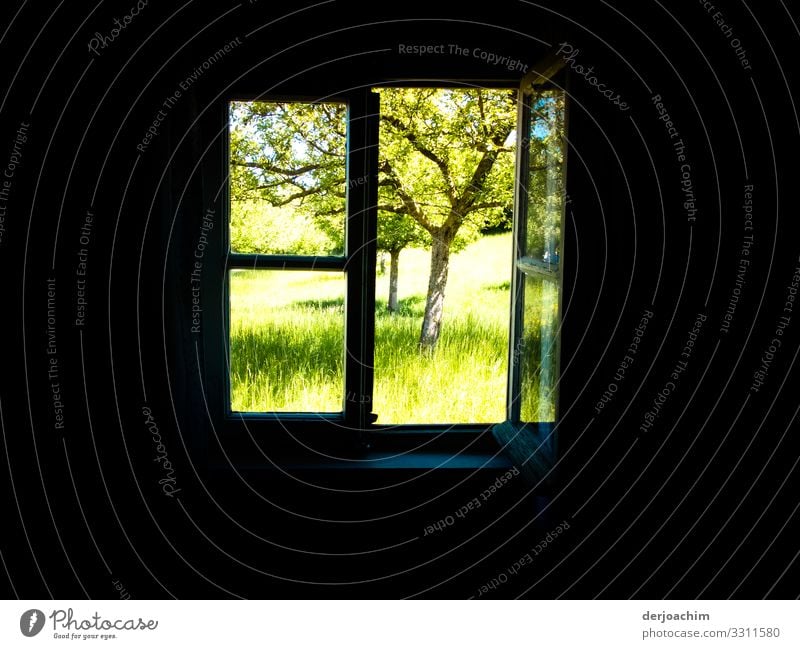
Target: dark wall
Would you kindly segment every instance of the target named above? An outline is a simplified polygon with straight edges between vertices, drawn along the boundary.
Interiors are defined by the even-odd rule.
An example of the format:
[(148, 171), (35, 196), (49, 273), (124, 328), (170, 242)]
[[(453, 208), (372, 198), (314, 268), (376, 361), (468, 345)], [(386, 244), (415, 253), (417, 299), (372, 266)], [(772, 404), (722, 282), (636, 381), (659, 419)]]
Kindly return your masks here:
[[(798, 123), (792, 96), (797, 32), (780, 8), (721, 6), (724, 26), (698, 3), (501, 3), (480, 7), (428, 3), (284, 5), (269, 3), (149, 3), (103, 48), (100, 43), (134, 2), (95, 8), (6, 7), (10, 27), (3, 42), (3, 135), (0, 164), (12, 173), (1, 201), (5, 341), (2, 358), (2, 477), (4, 589), (8, 596), (114, 598), (117, 579), (133, 597), (518, 597), (662, 597), (794, 595), (797, 573), (791, 548), (797, 492), (793, 484), (796, 392), (793, 373), (800, 313), (784, 311), (800, 249), (791, 231), (797, 204), (791, 181)], [(203, 339), (188, 332), (190, 263), (204, 214), (218, 194), (220, 106), (236, 94), (341, 92), (398, 78), (519, 80), (521, 73), (449, 53), (449, 44), (479, 49), (533, 64), (560, 42), (569, 58), (570, 143), (559, 453), (553, 484), (535, 489), (515, 476), (463, 518), (453, 515), (505, 474), (508, 468), (387, 470), (270, 467), (253, 444), (230, 469), (213, 468), (207, 458), (226, 449), (206, 411), (203, 390), (215, 390), (219, 377), (203, 376)], [(399, 44), (447, 45), (448, 55), (400, 55)], [(745, 185), (753, 185), (753, 230), (744, 219)], [(774, 337), (781, 341), (763, 376), (753, 379)], [(167, 472), (154, 442), (155, 425), (172, 468)], [(601, 83), (626, 103), (624, 110), (591, 85)], [(449, 516), (453, 524), (426, 534), (426, 529)], [(227, 43), (229, 52), (203, 67)], [(526, 554), (534, 560), (509, 572)]]

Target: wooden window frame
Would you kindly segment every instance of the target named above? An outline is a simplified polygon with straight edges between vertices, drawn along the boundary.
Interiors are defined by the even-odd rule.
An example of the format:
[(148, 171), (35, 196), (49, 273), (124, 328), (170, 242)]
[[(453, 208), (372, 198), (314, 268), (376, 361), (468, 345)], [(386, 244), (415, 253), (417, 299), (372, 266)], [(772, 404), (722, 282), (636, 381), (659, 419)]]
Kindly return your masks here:
[[(208, 262), (204, 277), (215, 278), (204, 282), (210, 309), (204, 309), (206, 314), (220, 314), (206, 320), (202, 340), (203, 358), (201, 362), (205, 406), (211, 425), (210, 433), (229, 449), (242, 448), (246, 459), (214, 455), (216, 463), (244, 462), (268, 465), (275, 463), (300, 466), (346, 465), (350, 467), (420, 468), (424, 467), (495, 468), (509, 466), (491, 433), (492, 423), (379, 425), (370, 410), (373, 379), (377, 211), (378, 97), (370, 88), (394, 86), (429, 87), (510, 87), (508, 80), (466, 80), (406, 79), (377, 82), (348, 94), (324, 96), (230, 94), (221, 102), (218, 154), (211, 159), (220, 160), (204, 192), (222, 216), (218, 255)], [(341, 102), (347, 104), (347, 212), (344, 257), (307, 257), (291, 255), (262, 255), (231, 253), (229, 243), (229, 106), (232, 101), (296, 101)], [(258, 269), (340, 270), (346, 277), (344, 394), (342, 413), (235, 412), (230, 409), (229, 335), (229, 271), (239, 268)], [(556, 68), (545, 75), (526, 76), (521, 87), (528, 83), (564, 90), (563, 73)], [(519, 273), (513, 258), (510, 262), (512, 299), (509, 315), (509, 360), (511, 364), (514, 329), (518, 320), (513, 296)], [(507, 396), (508, 418), (515, 417), (513, 393), (515, 373), (510, 363)], [(514, 236), (518, 237), (519, 186), (517, 182), (514, 212)], [(519, 180), (521, 151), (518, 150), (514, 173)], [(349, 183), (354, 177), (367, 177), (366, 183)], [(255, 447), (265, 454), (261, 459), (251, 456)], [(561, 78), (554, 84), (551, 78), (557, 72)], [(518, 120), (526, 118), (521, 110)]]

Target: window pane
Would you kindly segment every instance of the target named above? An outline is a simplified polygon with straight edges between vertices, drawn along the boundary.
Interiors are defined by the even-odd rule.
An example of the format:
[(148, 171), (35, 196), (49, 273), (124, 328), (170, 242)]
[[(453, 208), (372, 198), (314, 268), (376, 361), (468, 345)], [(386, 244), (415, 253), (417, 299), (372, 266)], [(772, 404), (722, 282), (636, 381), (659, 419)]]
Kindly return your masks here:
[(533, 275), (525, 275), (524, 282), (523, 336), (520, 345), (521, 396), (520, 419), (526, 422), (555, 422), (555, 391), (558, 346), (556, 341), (559, 291), (557, 283), (549, 278)]
[(379, 424), (440, 424), (501, 422), (506, 418), (506, 408), (512, 238), (510, 231), (513, 197), (516, 114), (516, 91), (500, 89), (381, 88), (378, 236), (379, 263), (376, 289), (375, 358), (373, 411)]
[(562, 92), (546, 91), (530, 97), (531, 119), (528, 144), (529, 170), (527, 182), (527, 212), (524, 216), (523, 250), (516, 266), (523, 272), (522, 301), (522, 329), (518, 347), (520, 379), (520, 420), (530, 422), (555, 422), (558, 355), (558, 320), (559, 316), (561, 232), (565, 198), (564, 191), (564, 97)]
[(529, 147), (528, 210), (526, 226), (524, 261), (549, 272), (558, 273), (561, 242), (561, 225), (564, 197), (563, 164), (563, 94), (550, 91), (535, 95), (531, 101), (531, 125), (529, 135)]
[(231, 270), (230, 275), (230, 363), (231, 403), (233, 411), (262, 412), (341, 412), (343, 400), (344, 314), (345, 279), (342, 272), (307, 271)]
[(346, 209), (346, 105), (341, 103), (254, 102), (231, 102), (229, 109), (230, 141), (230, 242), (232, 251), (240, 253), (315, 255), (342, 255), (344, 251), (344, 228)]

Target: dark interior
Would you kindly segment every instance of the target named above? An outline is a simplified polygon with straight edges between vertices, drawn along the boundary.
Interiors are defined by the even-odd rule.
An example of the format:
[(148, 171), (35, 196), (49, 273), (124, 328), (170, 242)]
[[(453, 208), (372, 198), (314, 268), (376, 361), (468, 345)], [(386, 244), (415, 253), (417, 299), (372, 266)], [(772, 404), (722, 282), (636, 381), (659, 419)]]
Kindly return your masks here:
[[(738, 592), (760, 597), (767, 583), (796, 596), (797, 564), (787, 571), (784, 550), (798, 524), (779, 507), (765, 507), (792, 467), (792, 453), (770, 454), (788, 422), (761, 394), (752, 409), (738, 410), (753, 373), (734, 369), (756, 367), (773, 318), (719, 334), (738, 253), (742, 186), (756, 185), (762, 219), (751, 259), (753, 286), (770, 272), (788, 278), (793, 258), (772, 253), (792, 245), (775, 224), (776, 209), (788, 219), (797, 197), (775, 194), (775, 178), (787, 178), (789, 149), (775, 115), (792, 116), (777, 61), (796, 54), (770, 51), (740, 5), (726, 7), (758, 65), (761, 106), (746, 74), (728, 47), (710, 51), (712, 75), (687, 34), (709, 39), (717, 34), (694, 17), (694, 3), (668, 2), (673, 17), (642, 4), (624, 7), (635, 24), (607, 3), (524, 2), (476, 5), (441, 3), (283, 5), (261, 2), (150, 6), (99, 57), (69, 48), (45, 85), (42, 66), (28, 85), (16, 82), (6, 117), (10, 124), (31, 123), (26, 158), (41, 161), (42, 174), (21, 174), (13, 190), (19, 212), (8, 219), (3, 268), (26, 278), (4, 286), (9, 341), (3, 351), (2, 417), (10, 466), (3, 468), (3, 504), (9, 518), (24, 523), (3, 527), (2, 551), (19, 597), (116, 597), (115, 579), (136, 598), (552, 597), (696, 597), (699, 584), (710, 584), (703, 596), (725, 597), (744, 575), (733, 566), (756, 563), (767, 541), (743, 534), (763, 512), (759, 530), (788, 525)], [(518, 85), (524, 75), (471, 56), (399, 54), (403, 43), (478, 48), (537, 66), (564, 42), (632, 107), (623, 112), (567, 64), (552, 82), (566, 84), (570, 103), (561, 350), (560, 415), (550, 458), (536, 479), (512, 479), (462, 520), (454, 515), (514, 467), (486, 426), (443, 434), (420, 427), (388, 436), (348, 433), (336, 438), (302, 423), (278, 431), (273, 422), (230, 422), (204, 395), (222, 394), (222, 376), (205, 355), (219, 339), (221, 315), (208, 308), (203, 335), (189, 336), (191, 307), (188, 277), (201, 216), (218, 199), (225, 170), (219, 124), (228, 99), (258, 97), (323, 97), (391, 83)], [(658, 416), (656, 433), (639, 430), (643, 417), (670, 373), (699, 312), (709, 318), (668, 411)], [(55, 283), (58, 360), (65, 426), (54, 427), (47, 347), (47, 286)], [(654, 96), (661, 95), (687, 147), (698, 214), (687, 208), (674, 144), (656, 110)], [(565, 522), (570, 529), (501, 590), (480, 590)], [(636, 361), (605, 408), (596, 408), (646, 312), (652, 312)], [(223, 224), (217, 222), (204, 276), (209, 304), (221, 304)], [(76, 326), (75, 291), (79, 251), (89, 247), (86, 321)], [(167, 450), (176, 480), (165, 496), (153, 448), (153, 425)], [(743, 294), (737, 313), (754, 313), (764, 296), (778, 304), (783, 287)], [(99, 30), (120, 12), (103, 5), (89, 19)], [(162, 108), (166, 114), (144, 152), (136, 148)], [(790, 370), (789, 333), (772, 375)], [(63, 32), (90, 36), (77, 11)], [(204, 70), (203, 61), (232, 41), (230, 51)], [(90, 245), (80, 244), (87, 213), (92, 213)], [(733, 481), (724, 482), (732, 466), (748, 452)], [(742, 131), (732, 129), (733, 96)], [(441, 520), (448, 529), (425, 533)], [(710, 409), (703, 393), (721, 401)], [(754, 481), (769, 457), (769, 471)]]

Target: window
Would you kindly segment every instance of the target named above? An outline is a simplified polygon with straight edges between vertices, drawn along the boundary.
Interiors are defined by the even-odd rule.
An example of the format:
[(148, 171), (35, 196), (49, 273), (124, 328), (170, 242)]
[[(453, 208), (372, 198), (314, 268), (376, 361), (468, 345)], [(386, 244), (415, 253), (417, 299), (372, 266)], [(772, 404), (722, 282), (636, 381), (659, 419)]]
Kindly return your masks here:
[(374, 419), (370, 411), (374, 325), (367, 309), (374, 297), (375, 241), (375, 222), (370, 213), (376, 188), (368, 179), (377, 140), (375, 129), (376, 98), (363, 92), (359, 97), (234, 101), (228, 105), (228, 238), (224, 281), (226, 397), (225, 411), (241, 418), (246, 413), (259, 413), (271, 419), (299, 422), (301, 427), (328, 422), (335, 426), (364, 430)]
[(344, 308), (346, 287), (345, 254), (347, 104), (339, 102), (254, 102), (231, 102), (230, 107), (230, 184), (229, 327), (230, 399), (232, 412), (340, 412), (342, 407), (345, 336)]
[(556, 396), (558, 369), (558, 328), (560, 316), (562, 230), (566, 195), (564, 178), (565, 138), (565, 97), (560, 91), (523, 93), (520, 129), (527, 141), (519, 157), (517, 210), (515, 224), (514, 345), (511, 382), (513, 396), (510, 412), (511, 420), (527, 422), (554, 422), (556, 415)]
[(233, 420), (278, 422), (280, 429), (315, 429), (334, 436), (346, 431), (478, 430), (501, 421), (551, 423), (556, 419), (563, 216), (565, 199), (565, 98), (560, 89), (523, 83), (523, 89), (462, 87), (383, 87), (332, 98), (271, 97), (228, 102), (228, 230), (224, 294), (225, 410)]

